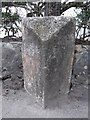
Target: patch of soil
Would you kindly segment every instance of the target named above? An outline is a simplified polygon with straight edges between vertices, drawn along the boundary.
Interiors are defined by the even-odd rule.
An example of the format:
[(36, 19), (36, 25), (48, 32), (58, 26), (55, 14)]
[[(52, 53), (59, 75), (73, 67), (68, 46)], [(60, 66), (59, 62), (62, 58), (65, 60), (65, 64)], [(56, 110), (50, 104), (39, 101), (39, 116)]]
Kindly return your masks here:
[[(10, 90), (10, 88), (7, 94), (7, 91), (3, 91), (4, 94), (3, 95), (2, 114), (3, 118), (88, 118), (88, 103), (87, 94), (86, 96), (87, 89), (82, 86), (79, 90), (79, 85), (78, 87), (76, 86), (72, 92), (67, 96), (62, 97), (58, 98), (58, 103), (55, 100), (54, 103), (51, 99), (51, 105), (55, 105), (54, 104), (55, 101), (57, 105), (58, 104), (58, 107), (46, 109), (44, 109), (35, 101), (33, 97), (28, 94), (24, 89), (20, 90)], [(84, 91), (83, 95), (81, 94), (83, 93), (79, 91)]]

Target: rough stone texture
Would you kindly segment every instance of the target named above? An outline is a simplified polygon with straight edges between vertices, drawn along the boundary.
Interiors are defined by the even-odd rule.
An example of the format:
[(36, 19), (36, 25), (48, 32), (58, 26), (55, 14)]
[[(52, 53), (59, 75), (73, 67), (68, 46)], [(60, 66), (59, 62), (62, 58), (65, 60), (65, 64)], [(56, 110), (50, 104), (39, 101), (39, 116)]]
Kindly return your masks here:
[(74, 70), (73, 68), (74, 74), (74, 78), (75, 76), (74, 81), (72, 78), (72, 82), (73, 84), (86, 85), (86, 88), (88, 88), (88, 86), (90, 83), (88, 80), (88, 71), (89, 73), (88, 68), (88, 61), (90, 58), (90, 56), (87, 54), (89, 53), (88, 46), (84, 46), (82, 47), (81, 45), (77, 45), (76, 47), (77, 53), (75, 54), (76, 60), (76, 62), (74, 64)]
[(2, 39), (0, 39), (0, 81), (2, 77)]
[(23, 86), (23, 73), (22, 62), (21, 47), (22, 43), (20, 42), (15, 42), (17, 43), (13, 42), (6, 42), (8, 43), (3, 42), (1, 43), (2, 45), (2, 74), (3, 88), (9, 89), (7, 88), (16, 89), (21, 89)]
[(26, 89), (31, 95), (35, 96), (37, 100), (42, 102), (42, 106), (45, 107), (47, 107), (48, 106), (50, 101), (55, 99), (59, 96), (67, 93), (69, 89), (72, 67), (73, 58), (74, 52), (74, 40), (75, 26), (75, 22), (73, 19), (69, 18), (60, 17), (56, 17), (50, 16), (52, 17), (48, 17), (38, 18), (40, 17), (34, 18), (25, 18), (23, 21), (23, 47), (22, 51), (23, 57), (24, 77), (25, 81), (24, 79), (25, 84), (24, 84)]

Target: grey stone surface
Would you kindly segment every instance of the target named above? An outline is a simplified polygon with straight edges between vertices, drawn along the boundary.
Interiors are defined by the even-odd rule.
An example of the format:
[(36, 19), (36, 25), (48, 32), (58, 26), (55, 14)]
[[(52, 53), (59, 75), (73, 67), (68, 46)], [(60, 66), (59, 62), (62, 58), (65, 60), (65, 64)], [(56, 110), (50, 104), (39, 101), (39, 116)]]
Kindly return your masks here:
[(21, 89), (23, 86), (23, 73), (22, 62), (21, 47), (22, 43), (20, 42), (15, 42), (17, 43), (13, 42), (6, 42), (8, 43), (2, 42), (2, 74), (3, 88), (7, 88), (8, 90), (8, 88), (15, 89)]
[(43, 102), (42, 103), (42, 106), (45, 107), (49, 106), (50, 101), (58, 98), (58, 96), (65, 94), (69, 91), (69, 85), (71, 77), (72, 66), (74, 51), (74, 40), (75, 26), (75, 22), (73, 19), (69, 18), (60, 17), (56, 17), (50, 16), (52, 17), (48, 17), (38, 18), (40, 17), (32, 18), (25, 18), (22, 23), (23, 25), (23, 45), (22, 54), (23, 58), (24, 76), (24, 80), (25, 84), (24, 85), (27, 91), (39, 101)]
[(0, 38), (0, 81), (2, 77), (2, 40)]
[[(76, 62), (74, 64), (74, 70), (73, 68), (75, 78), (74, 79), (73, 81), (72, 79), (73, 84), (86, 85), (88, 88), (88, 84), (90, 84), (90, 82), (88, 80), (88, 72), (89, 74), (88, 67), (88, 61), (90, 58), (89, 54), (88, 56), (89, 51), (87, 46), (81, 47), (81, 45), (77, 45), (76, 48), (77, 46), (77, 53), (75, 54), (76, 58)], [(81, 50), (78, 49), (79, 47), (80, 49)]]

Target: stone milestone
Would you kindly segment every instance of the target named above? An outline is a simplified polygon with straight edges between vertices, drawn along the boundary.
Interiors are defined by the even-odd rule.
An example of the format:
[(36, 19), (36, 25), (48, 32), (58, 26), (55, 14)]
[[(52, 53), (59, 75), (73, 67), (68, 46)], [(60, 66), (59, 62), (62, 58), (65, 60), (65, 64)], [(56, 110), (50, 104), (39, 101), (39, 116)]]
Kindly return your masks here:
[(69, 89), (71, 77), (72, 67), (74, 53), (75, 31), (75, 20), (70, 18), (57, 16), (59, 17), (52, 16), (48, 16), (50, 17), (36, 17), (24, 18), (23, 22), (22, 23), (23, 39), (22, 56), (23, 60), (24, 78), (24, 85), (26, 90), (37, 100), (41, 103), (44, 108), (48, 106), (50, 101), (58, 98), (59, 96), (67, 93)]

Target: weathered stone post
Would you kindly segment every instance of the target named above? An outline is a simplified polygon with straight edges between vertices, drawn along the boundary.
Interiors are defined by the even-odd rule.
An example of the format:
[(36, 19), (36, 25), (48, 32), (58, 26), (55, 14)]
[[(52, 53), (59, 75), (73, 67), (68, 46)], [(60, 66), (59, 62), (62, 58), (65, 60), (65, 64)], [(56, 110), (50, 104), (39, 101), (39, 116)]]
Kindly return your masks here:
[(67, 93), (69, 89), (72, 67), (73, 58), (74, 52), (74, 39), (75, 27), (75, 23), (73, 19), (69, 18), (62, 17), (58, 16), (59, 17), (52, 16), (48, 16), (50, 17), (45, 17), (39, 18), (41, 17), (35, 17), (25, 18), (23, 21), (23, 47), (22, 51), (23, 55), (22, 54), (23, 58), (24, 78), (24, 85), (27, 91), (32, 95), (39, 101), (41, 101), (41, 103), (43, 106), (44, 107), (48, 106), (48, 101), (51, 100), (56, 99), (61, 94), (65, 94)]

